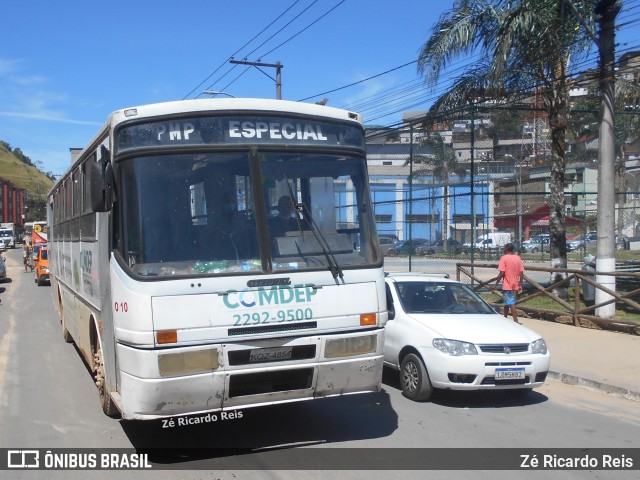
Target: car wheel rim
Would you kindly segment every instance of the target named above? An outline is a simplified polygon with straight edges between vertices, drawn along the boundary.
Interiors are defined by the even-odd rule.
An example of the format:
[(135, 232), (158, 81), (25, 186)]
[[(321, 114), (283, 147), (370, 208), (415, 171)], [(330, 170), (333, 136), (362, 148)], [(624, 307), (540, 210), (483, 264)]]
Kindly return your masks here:
[(405, 386), (407, 391), (412, 392), (416, 391), (418, 383), (419, 377), (417, 366), (413, 362), (408, 362), (405, 366), (403, 373), (403, 382)]

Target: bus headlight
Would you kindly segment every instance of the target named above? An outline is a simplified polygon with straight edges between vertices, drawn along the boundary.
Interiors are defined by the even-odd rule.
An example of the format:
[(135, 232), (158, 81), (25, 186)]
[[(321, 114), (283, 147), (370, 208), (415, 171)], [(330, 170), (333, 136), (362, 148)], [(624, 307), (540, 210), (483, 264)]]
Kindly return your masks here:
[(325, 344), (325, 358), (333, 358), (345, 356), (352, 356), (375, 352), (377, 347), (377, 337), (374, 333), (374, 335), (347, 337), (332, 339), (327, 340)]
[(158, 366), (161, 377), (167, 376), (198, 373), (215, 370), (219, 367), (218, 356), (218, 349), (205, 349), (207, 350), (188, 351), (173, 353), (158, 354)]

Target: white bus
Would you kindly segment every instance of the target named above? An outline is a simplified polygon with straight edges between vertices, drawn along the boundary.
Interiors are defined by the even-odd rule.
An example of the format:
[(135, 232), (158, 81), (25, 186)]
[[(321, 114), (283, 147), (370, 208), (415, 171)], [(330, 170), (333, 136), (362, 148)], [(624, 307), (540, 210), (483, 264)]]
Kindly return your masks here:
[[(378, 247), (366, 168), (364, 131), (358, 114), (329, 107), (277, 100), (231, 99), (190, 100), (141, 106), (116, 111), (48, 194), (49, 256), (54, 300), (66, 342), (74, 342), (93, 371), (104, 413), (126, 419), (146, 420), (380, 390), (382, 367), (383, 328), (387, 319), (382, 258)], [(294, 208), (285, 231), (275, 227), (278, 204)]]

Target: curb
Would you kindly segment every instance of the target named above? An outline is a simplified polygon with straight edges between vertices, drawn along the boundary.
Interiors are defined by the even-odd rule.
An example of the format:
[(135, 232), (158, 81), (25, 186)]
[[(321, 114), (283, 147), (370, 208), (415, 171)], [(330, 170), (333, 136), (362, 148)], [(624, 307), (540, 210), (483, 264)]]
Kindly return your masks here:
[(638, 402), (640, 402), (640, 393), (629, 389), (608, 384), (603, 383), (598, 381), (563, 373), (552, 371), (548, 371), (548, 377), (569, 385), (574, 385), (601, 391), (608, 394)]

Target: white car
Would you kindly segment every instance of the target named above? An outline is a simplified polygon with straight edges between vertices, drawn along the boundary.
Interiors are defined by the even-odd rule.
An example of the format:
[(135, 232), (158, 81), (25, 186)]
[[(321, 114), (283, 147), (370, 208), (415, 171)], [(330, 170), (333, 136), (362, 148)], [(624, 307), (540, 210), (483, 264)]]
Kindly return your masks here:
[(543, 385), (550, 367), (550, 356), (544, 339), (533, 331), (499, 314), (467, 286), (457, 281), (420, 274), (387, 274), (386, 283), (389, 318), (385, 328), (384, 362), (386, 366), (399, 370), (401, 387), (405, 397), (417, 401), (427, 400), (435, 388), (456, 390), (509, 389), (525, 392)]

